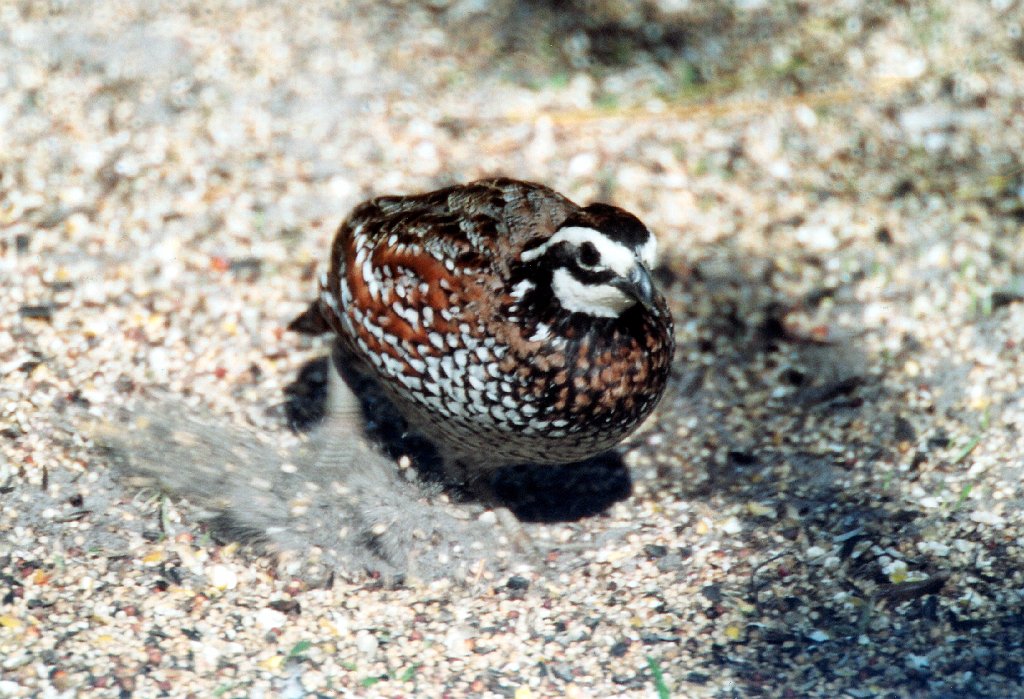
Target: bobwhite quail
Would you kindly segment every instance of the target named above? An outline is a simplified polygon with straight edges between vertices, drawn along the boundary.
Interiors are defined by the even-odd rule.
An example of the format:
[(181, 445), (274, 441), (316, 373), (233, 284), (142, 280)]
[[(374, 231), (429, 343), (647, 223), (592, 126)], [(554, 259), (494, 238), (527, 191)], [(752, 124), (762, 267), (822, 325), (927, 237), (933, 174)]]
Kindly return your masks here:
[(544, 185), (508, 179), (487, 179), (419, 195), (379, 197), (358, 205), (333, 239), (329, 272), (321, 277), (319, 298), (290, 327), (308, 332), (333, 331), (350, 361), (374, 378), (405, 419), (466, 469), (484, 471), (512, 464), (565, 464), (583, 460), (616, 446), (655, 408), (665, 389), (674, 350), (672, 320), (663, 297), (653, 286), (650, 271), (655, 255), (656, 239), (636, 217), (621, 209), (598, 202), (582, 208)]

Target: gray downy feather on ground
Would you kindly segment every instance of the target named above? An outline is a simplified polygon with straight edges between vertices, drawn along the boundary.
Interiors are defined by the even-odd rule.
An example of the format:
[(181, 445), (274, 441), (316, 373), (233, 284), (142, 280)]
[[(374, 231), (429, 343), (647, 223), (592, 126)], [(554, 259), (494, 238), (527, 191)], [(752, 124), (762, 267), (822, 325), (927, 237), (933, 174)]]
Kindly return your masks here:
[(332, 398), (327, 417), (309, 437), (291, 450), (280, 449), (252, 429), (234, 426), (172, 398), (152, 399), (133, 408), (122, 425), (106, 423), (89, 428), (94, 440), (136, 487), (156, 487), (174, 497), (187, 499), (220, 537), (254, 544), (259, 549), (275, 553), (288, 570), (315, 579), (335, 571), (346, 573), (369, 571), (391, 581), (413, 578), (430, 580), (468, 572), (474, 565), (495, 564), (504, 553), (491, 518), (476, 519), (444, 506), (439, 489), (405, 475), (364, 437), (362, 421), (351, 393), (333, 371)]

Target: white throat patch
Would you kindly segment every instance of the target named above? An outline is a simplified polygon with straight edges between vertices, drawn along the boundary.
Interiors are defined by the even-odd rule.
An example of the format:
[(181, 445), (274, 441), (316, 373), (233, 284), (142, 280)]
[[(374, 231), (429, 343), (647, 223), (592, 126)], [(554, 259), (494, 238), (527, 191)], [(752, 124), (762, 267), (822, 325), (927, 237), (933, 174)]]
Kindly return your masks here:
[(617, 317), (637, 302), (618, 289), (608, 284), (593, 285), (580, 282), (567, 269), (557, 269), (552, 278), (552, 290), (562, 307), (571, 312), (580, 312), (593, 316), (613, 318)]

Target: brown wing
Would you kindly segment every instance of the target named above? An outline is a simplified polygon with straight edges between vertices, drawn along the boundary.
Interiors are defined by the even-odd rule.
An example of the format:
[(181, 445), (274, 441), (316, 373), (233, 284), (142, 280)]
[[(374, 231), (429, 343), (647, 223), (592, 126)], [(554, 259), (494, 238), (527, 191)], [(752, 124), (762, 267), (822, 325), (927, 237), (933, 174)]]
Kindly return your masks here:
[(518, 255), (525, 244), (539, 237), (545, 238), (551, 235), (560, 223), (579, 207), (545, 185), (503, 178), (472, 182), (420, 195), (403, 197), (378, 197), (363, 206), (376, 207), (379, 218), (388, 220), (376, 231), (366, 230), (367, 236), (376, 236), (378, 244), (385, 243), (389, 236), (397, 233), (399, 242), (419, 243), (438, 260), (453, 260), (472, 251), (498, 265), (497, 271), (502, 271), (502, 262)]
[(510, 180), (487, 180), (416, 196), (376, 198), (358, 207), (337, 234), (332, 249), (332, 265), (321, 294), (320, 309), (334, 329), (368, 354), (383, 353), (400, 362), (445, 352), (467, 329), (467, 317), (478, 321), (488, 299), (503, 293), (510, 259), (515, 258), (526, 243), (538, 237), (548, 237), (576, 205), (544, 186)]

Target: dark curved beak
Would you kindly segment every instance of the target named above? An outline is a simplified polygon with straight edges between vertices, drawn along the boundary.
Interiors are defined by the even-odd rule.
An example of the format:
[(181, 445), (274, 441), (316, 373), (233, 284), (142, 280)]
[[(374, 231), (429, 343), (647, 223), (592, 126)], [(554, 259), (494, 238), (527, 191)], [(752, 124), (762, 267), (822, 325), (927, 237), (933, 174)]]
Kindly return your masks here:
[(644, 265), (636, 264), (626, 277), (620, 277), (613, 282), (617, 288), (638, 302), (646, 309), (653, 312), (655, 309), (653, 280), (650, 273)]

